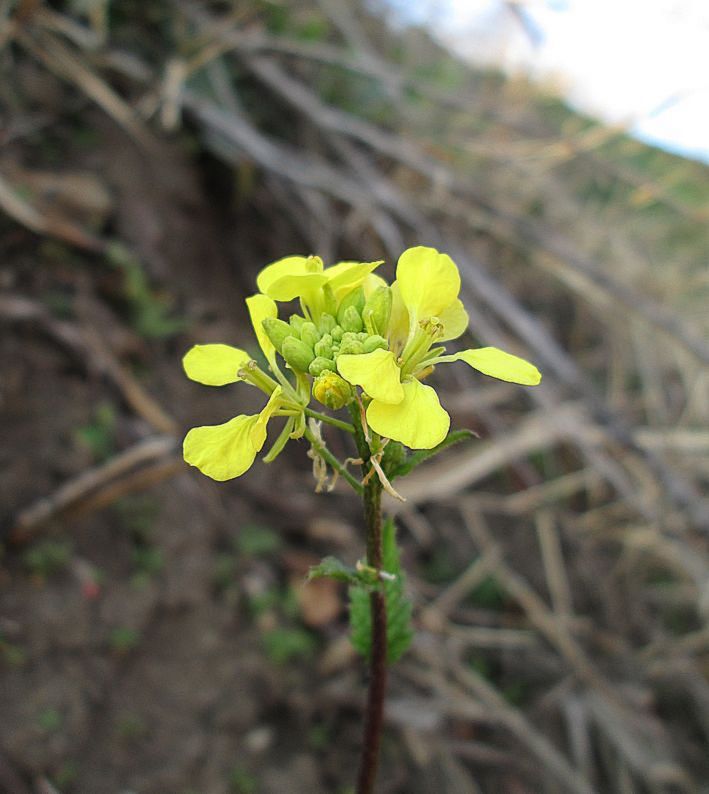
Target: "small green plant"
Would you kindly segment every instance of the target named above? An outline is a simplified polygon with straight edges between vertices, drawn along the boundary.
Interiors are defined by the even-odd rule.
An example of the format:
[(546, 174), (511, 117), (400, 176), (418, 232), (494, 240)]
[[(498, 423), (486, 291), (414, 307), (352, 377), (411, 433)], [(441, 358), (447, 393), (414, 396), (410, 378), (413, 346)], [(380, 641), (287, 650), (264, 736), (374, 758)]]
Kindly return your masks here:
[(256, 617), (262, 614), (279, 608), (283, 600), (283, 595), (280, 589), (275, 587), (271, 587), (261, 592), (251, 595), (248, 599), (248, 606), (252, 615)]
[(108, 644), (112, 651), (121, 654), (127, 653), (135, 648), (139, 643), (141, 638), (139, 632), (129, 627), (117, 627), (110, 632), (108, 640)]
[(253, 774), (241, 766), (235, 766), (231, 771), (229, 775), (229, 781), (230, 791), (234, 794), (257, 794), (258, 790), (258, 786), (257, 781)]
[(222, 592), (228, 589), (234, 583), (236, 575), (236, 559), (234, 554), (223, 552), (216, 555), (212, 576), (213, 584), (217, 591)]
[(504, 605), (506, 598), (505, 590), (494, 576), (490, 575), (483, 579), (477, 587), (473, 589), (466, 600), (473, 605), (481, 608), (493, 610), (501, 610)]
[(52, 780), (56, 787), (63, 792), (69, 788), (75, 783), (78, 773), (78, 765), (76, 761), (68, 760), (62, 764), (52, 776)]
[(186, 320), (174, 316), (172, 306), (166, 295), (161, 295), (151, 287), (143, 267), (136, 257), (122, 245), (115, 243), (108, 248), (109, 261), (123, 274), (123, 300), (131, 323), (136, 332), (146, 338), (164, 338), (173, 336), (186, 328)]
[(0, 633), (0, 661), (10, 667), (20, 667), (25, 664), (27, 657), (25, 651), (20, 647), (4, 639)]
[(144, 738), (148, 731), (147, 725), (141, 716), (133, 713), (124, 713), (120, 715), (115, 724), (115, 733), (121, 740), (129, 742), (135, 742)]
[(64, 721), (61, 713), (56, 708), (47, 708), (38, 714), (37, 722), (38, 726), (46, 733), (56, 733), (62, 726)]
[(321, 751), (327, 748), (331, 743), (331, 732), (327, 725), (319, 723), (312, 726), (308, 733), (308, 742), (311, 748), (315, 751)]
[[(304, 439), (309, 445), (316, 491), (331, 490), (338, 478), (345, 481), (362, 499), (365, 522), (365, 558), (352, 567), (330, 556), (311, 569), (309, 578), (330, 577), (349, 584), (351, 637), (355, 648), (369, 661), (370, 680), (357, 794), (372, 794), (377, 770), (388, 665), (403, 656), (414, 634), (393, 521), (382, 519), (382, 492), (401, 500), (392, 483), (452, 444), (471, 438), (470, 431), (450, 431), (450, 419), (428, 379), (439, 365), (461, 361), (488, 376), (523, 385), (537, 385), (542, 377), (534, 365), (491, 346), (448, 354), (444, 344), (461, 336), (468, 327), (468, 315), (459, 297), (461, 282), (457, 267), (449, 257), (432, 248), (418, 247), (404, 251), (398, 262), (395, 282), (391, 286), (374, 272), (382, 262), (341, 262), (327, 268), (318, 256), (289, 256), (264, 268), (257, 277), (258, 293), (245, 300), (268, 371), (243, 350), (223, 344), (195, 345), (182, 359), (187, 377), (212, 388), (243, 381), (263, 393), (266, 404), (258, 414), (239, 415), (222, 424), (192, 428), (183, 441), (184, 460), (214, 480), (225, 481), (246, 474), (265, 445), (270, 427), (280, 420), (284, 423), (263, 461), (272, 462), (291, 439)], [(280, 664), (312, 655), (316, 646), (314, 637), (304, 629), (288, 627), (268, 630), (263, 638), (270, 659)], [(350, 435), (356, 457), (342, 461), (331, 452), (321, 432), (325, 423)], [(243, 532), (239, 548), (244, 553), (270, 553), (274, 540), (263, 543), (263, 530)], [(280, 319), (278, 304), (297, 300), (301, 311)], [(361, 468), (361, 479), (349, 470), (353, 463)], [(332, 415), (341, 410), (348, 412), (344, 419)], [(314, 399), (327, 413), (310, 406)]]
[(160, 509), (160, 504), (154, 497), (146, 494), (125, 497), (114, 504), (113, 509), (133, 540), (138, 544), (149, 544), (154, 526)]
[(105, 402), (99, 404), (94, 413), (94, 417), (90, 423), (76, 431), (77, 437), (91, 452), (94, 459), (99, 462), (107, 460), (114, 453), (114, 441), (116, 421), (116, 414), (114, 406), (109, 403)]
[(317, 645), (315, 637), (308, 631), (302, 628), (277, 628), (267, 632), (262, 636), (267, 656), (273, 662), (278, 665), (282, 665), (297, 659), (306, 659), (312, 657)]
[(246, 524), (239, 528), (238, 532), (235, 537), (234, 544), (237, 551), (241, 554), (248, 557), (266, 556), (274, 553), (279, 550), (282, 544), (281, 539), (275, 531), (267, 527), (254, 524)]
[(154, 576), (162, 570), (164, 566), (164, 556), (160, 549), (153, 546), (138, 546), (133, 551), (133, 563), (136, 569), (139, 574), (144, 574), (150, 577)]
[(31, 575), (39, 579), (44, 580), (66, 568), (71, 559), (72, 547), (69, 541), (45, 540), (39, 542), (24, 552), (22, 559), (25, 567)]

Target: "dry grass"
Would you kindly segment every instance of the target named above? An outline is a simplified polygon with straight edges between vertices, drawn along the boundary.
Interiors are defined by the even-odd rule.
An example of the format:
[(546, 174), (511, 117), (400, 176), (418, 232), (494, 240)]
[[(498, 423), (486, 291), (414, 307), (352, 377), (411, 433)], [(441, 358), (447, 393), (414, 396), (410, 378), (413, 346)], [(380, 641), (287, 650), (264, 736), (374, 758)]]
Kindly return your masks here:
[[(540, 364), (545, 382), (527, 398), (507, 387), (486, 387), (460, 371), (444, 382), (461, 423), (474, 421), (486, 440), (446, 456), (400, 486), (408, 501), (399, 516), (419, 554), (446, 543), (473, 550), (476, 557), (437, 586), (413, 577), (421, 631), (399, 674), (404, 691), (390, 713), (415, 766), (440, 762), (449, 791), (696, 792), (706, 783), (709, 734), (709, 632), (707, 449), (709, 362), (705, 223), (709, 215), (707, 170), (666, 156), (654, 156), (613, 129), (598, 128), (495, 76), (468, 76), (456, 66), (454, 87), (419, 76), (422, 65), (432, 68), (443, 56), (415, 33), (399, 42), (371, 17), (351, 11), (349, 4), (323, 1), (291, 13), (284, 33), (264, 25), (269, 9), (236, 2), (227, 18), (191, 1), (167, 3), (171, 34), (150, 57), (115, 42), (98, 15), (89, 19), (52, 12), (41, 4), (21, 3), (2, 19), (3, 56), (36, 61), (106, 113), (149, 153), (161, 135), (188, 120), (203, 145), (244, 181), (252, 172), (309, 248), (327, 257), (395, 258), (407, 244), (427, 243), (449, 252), (459, 265), (474, 338), (512, 350)], [(97, 472), (88, 472), (18, 516), (17, 528), (34, 533), (51, 513), (87, 498), (96, 508), (107, 503), (96, 491), (125, 494), (116, 481), (130, 474), (130, 488), (146, 484), (134, 471), (140, 444)], [(0, 206), (32, 231), (96, 250), (95, 236), (71, 219), (48, 219), (0, 175)], [(172, 420), (98, 343), (91, 349), (134, 411), (148, 417), (156, 431), (171, 433)], [(3, 298), (0, 316), (15, 323), (23, 305), (46, 332), (79, 345), (71, 331), (30, 306)], [(145, 477), (174, 472), (174, 443), (163, 435), (152, 441)], [(502, 600), (492, 608), (471, 597), (485, 581), (494, 581)], [(407, 716), (406, 701), (430, 715), (421, 726)], [(503, 692), (503, 682), (515, 681), (526, 697)], [(317, 21), (318, 40), (295, 35)], [(483, 658), (494, 671), (485, 676), (470, 663)]]

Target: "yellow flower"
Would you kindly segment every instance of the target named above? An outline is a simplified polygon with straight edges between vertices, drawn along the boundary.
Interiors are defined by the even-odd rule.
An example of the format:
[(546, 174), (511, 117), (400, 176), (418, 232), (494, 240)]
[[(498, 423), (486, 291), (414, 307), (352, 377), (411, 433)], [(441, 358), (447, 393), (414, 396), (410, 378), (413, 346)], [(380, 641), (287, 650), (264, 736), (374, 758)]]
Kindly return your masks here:
[(299, 298), (307, 317), (317, 320), (325, 311), (334, 314), (339, 303), (345, 295), (363, 284), (367, 278), (383, 261), (365, 262), (345, 261), (325, 268), (322, 259), (317, 256), (288, 256), (265, 267), (257, 276), (257, 287), (261, 293), (276, 301), (286, 302)]
[(371, 399), (366, 414), (368, 424), (376, 433), (416, 449), (432, 449), (446, 438), (451, 418), (442, 406), (434, 389), (420, 382), (436, 365), (461, 360), (486, 375), (522, 385), (537, 385), (542, 377), (535, 366), (520, 358), (493, 347), (468, 350), (445, 356), (445, 348), (433, 345), (459, 337), (467, 328), (467, 314), (459, 298), (460, 278), (457, 267), (449, 257), (432, 248), (416, 247), (404, 252), (398, 261), (396, 282), (392, 285), (393, 303), (388, 336), (389, 350), (380, 349), (359, 355), (340, 355), (336, 362), (339, 374), (351, 384), (360, 386)]
[(278, 315), (275, 303), (265, 295), (255, 295), (246, 300), (259, 344), (274, 374), (283, 381), (282, 386), (260, 369), (248, 353), (240, 349), (223, 344), (194, 345), (183, 358), (183, 366), (188, 378), (205, 385), (220, 386), (240, 381), (248, 382), (269, 395), (268, 402), (261, 412), (255, 415), (239, 415), (223, 424), (192, 428), (183, 441), (183, 455), (186, 462), (196, 467), (204, 474), (215, 480), (222, 481), (240, 476), (249, 469), (266, 441), (268, 421), (275, 416), (288, 416), (284, 430), (265, 459), (272, 460), (280, 452), (289, 438), (301, 435), (305, 424), (304, 411), (308, 395), (297, 385), (295, 389), (283, 376), (277, 366), (274, 346), (263, 330), (262, 320)]
[(281, 387), (276, 387), (263, 410), (257, 415), (239, 415), (221, 425), (196, 427), (189, 431), (183, 442), (183, 455), (186, 462), (196, 467), (204, 474), (217, 481), (223, 481), (240, 476), (249, 469), (266, 441), (268, 421), (281, 406)]
[[(417, 247), (405, 251), (398, 261), (396, 282), (390, 287), (374, 271), (382, 262), (341, 262), (325, 269), (320, 257), (289, 256), (264, 268), (256, 278), (260, 293), (249, 297), (246, 302), (259, 345), (267, 361), (271, 376), (261, 369), (246, 351), (223, 344), (196, 345), (182, 359), (189, 378), (209, 386), (221, 386), (239, 381), (249, 382), (269, 396), (268, 402), (259, 414), (238, 416), (223, 424), (193, 428), (184, 440), (184, 459), (217, 481), (243, 475), (265, 444), (269, 419), (280, 416), (287, 417), (285, 426), (264, 460), (273, 460), (289, 439), (303, 436), (310, 395), (333, 411), (345, 406), (354, 398), (354, 386), (360, 386), (367, 398), (366, 419), (374, 432), (415, 449), (430, 449), (445, 439), (451, 422), (434, 389), (422, 382), (436, 365), (460, 360), (489, 376), (530, 386), (539, 383), (541, 376), (534, 365), (490, 346), (447, 355), (441, 343), (459, 337), (468, 327), (468, 316), (459, 298), (460, 274), (450, 257), (431, 248)], [(276, 302), (299, 298), (304, 317), (294, 313), (287, 322), (279, 319)], [(279, 354), (292, 374), (288, 378), (279, 367)]]

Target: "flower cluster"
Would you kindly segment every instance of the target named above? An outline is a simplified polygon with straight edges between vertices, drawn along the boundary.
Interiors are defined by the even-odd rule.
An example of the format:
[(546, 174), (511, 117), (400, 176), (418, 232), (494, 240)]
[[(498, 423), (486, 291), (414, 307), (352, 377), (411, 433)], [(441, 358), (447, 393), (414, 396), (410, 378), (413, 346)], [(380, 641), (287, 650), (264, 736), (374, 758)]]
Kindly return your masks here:
[[(536, 366), (492, 346), (447, 354), (443, 343), (460, 337), (468, 327), (468, 316), (460, 299), (460, 273), (450, 257), (426, 246), (405, 250), (398, 262), (395, 282), (390, 286), (374, 272), (382, 262), (343, 262), (326, 268), (320, 257), (289, 256), (264, 268), (257, 277), (259, 293), (246, 300), (259, 345), (268, 363), (269, 375), (244, 351), (225, 345), (196, 345), (186, 355), (183, 362), (188, 377), (206, 385), (221, 385), (244, 380), (268, 394), (267, 404), (257, 416), (238, 416), (223, 425), (193, 428), (184, 441), (184, 459), (217, 481), (236, 477), (248, 469), (266, 441), (268, 421), (276, 416), (287, 416), (285, 426), (264, 460), (273, 460), (290, 438), (298, 438), (304, 434), (311, 396), (325, 406), (336, 411), (356, 399), (361, 399), (368, 427), (382, 438), (395, 440), (412, 449), (432, 449), (447, 437), (451, 421), (433, 388), (423, 382), (438, 364), (461, 361), (489, 376), (524, 385), (537, 385), (542, 378)], [(292, 314), (287, 321), (278, 318), (278, 304), (299, 300), (301, 312)]]

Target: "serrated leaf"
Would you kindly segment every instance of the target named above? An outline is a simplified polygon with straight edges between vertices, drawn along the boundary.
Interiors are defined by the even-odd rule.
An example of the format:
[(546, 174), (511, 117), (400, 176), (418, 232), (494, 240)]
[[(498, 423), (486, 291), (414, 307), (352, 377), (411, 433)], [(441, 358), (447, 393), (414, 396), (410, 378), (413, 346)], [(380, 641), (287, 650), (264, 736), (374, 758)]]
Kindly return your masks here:
[[(398, 660), (408, 648), (413, 638), (413, 629), (411, 623), (411, 604), (405, 594), (405, 578), (401, 571), (399, 552), (396, 542), (396, 529), (392, 519), (387, 519), (383, 527), (383, 554), (382, 561), (383, 571), (395, 577), (384, 581), (380, 586), (385, 598), (387, 621), (387, 660), (391, 665)], [(371, 651), (371, 629), (370, 588), (359, 585), (352, 585), (349, 590), (350, 600), (350, 613), (351, 641), (356, 650), (367, 658)]]
[(401, 459), (393, 461), (391, 465), (385, 469), (385, 473), (390, 481), (398, 477), (408, 474), (420, 464), (438, 454), (449, 447), (469, 439), (478, 436), (472, 430), (465, 429), (450, 432), (446, 438), (439, 444), (431, 449), (423, 449), (415, 451), (402, 460)]
[(329, 556), (322, 559), (318, 565), (310, 567), (307, 579), (309, 581), (320, 578), (331, 578), (340, 581), (344, 581), (355, 585), (361, 581), (357, 571), (353, 568), (346, 565), (336, 558)]

